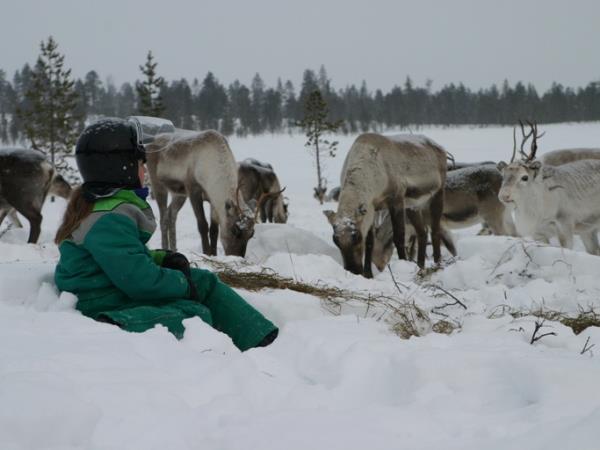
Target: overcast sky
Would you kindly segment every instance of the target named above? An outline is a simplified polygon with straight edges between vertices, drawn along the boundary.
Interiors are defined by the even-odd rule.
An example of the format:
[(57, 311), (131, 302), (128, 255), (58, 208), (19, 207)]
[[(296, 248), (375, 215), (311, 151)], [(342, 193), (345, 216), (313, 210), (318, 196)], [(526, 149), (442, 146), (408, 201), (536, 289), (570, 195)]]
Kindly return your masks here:
[(242, 0), (238, 1), (128, 0), (3, 0), (0, 11), (0, 67), (10, 76), (26, 62), (34, 63), (39, 51), (39, 42), (53, 34), (66, 58), (66, 63), (78, 78), (93, 68), (104, 78), (111, 75), (117, 83), (136, 80), (148, 49), (153, 51), (159, 64), (158, 71), (168, 80), (184, 77), (202, 79), (209, 69), (226, 85), (236, 79), (248, 84), (257, 71), (268, 85), (274, 85), (278, 76), (298, 83), (305, 68), (317, 69), (323, 63), (337, 88), (366, 80), (370, 89), (389, 89), (395, 84), (402, 84), (409, 74), (418, 85), (431, 78), (434, 90), (449, 82), (463, 82), (470, 88), (485, 87), (503, 80), (532, 82), (540, 90), (546, 90), (554, 80), (569, 86), (582, 86), (593, 80), (600, 80), (600, 0), (414, 0), (410, 1), (354, 0)]

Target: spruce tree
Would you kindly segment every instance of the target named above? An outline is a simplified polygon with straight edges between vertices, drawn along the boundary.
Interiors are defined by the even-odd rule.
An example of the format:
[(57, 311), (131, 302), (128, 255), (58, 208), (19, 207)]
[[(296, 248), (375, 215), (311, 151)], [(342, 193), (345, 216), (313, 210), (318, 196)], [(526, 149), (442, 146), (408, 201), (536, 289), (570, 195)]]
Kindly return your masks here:
[(288, 130), (291, 134), (292, 127), (300, 117), (298, 113), (298, 100), (297, 100), (293, 83), (289, 80), (287, 80), (284, 86), (283, 91), (283, 115), (287, 120)]
[(64, 56), (58, 52), (58, 45), (51, 35), (47, 41), (41, 43), (41, 53), (34, 68), (31, 72), (31, 77), (29, 85), (25, 93), (25, 101), (16, 113), (22, 122), (25, 133), (33, 148), (49, 154), (51, 163), (59, 172), (73, 181), (77, 179), (73, 169), (66, 162), (64, 157), (72, 151), (78, 135), (78, 130), (76, 126), (78, 119), (76, 112), (78, 96), (74, 88), (74, 82), (70, 76), (71, 70), (64, 68)]
[(202, 86), (196, 98), (196, 111), (200, 129), (211, 129), (218, 130), (220, 120), (224, 116), (228, 101), (227, 94), (225, 89), (211, 72), (208, 72), (202, 83)]
[(330, 122), (327, 120), (328, 112), (328, 107), (319, 90), (315, 90), (309, 94), (304, 106), (304, 117), (298, 124), (305, 132), (307, 139), (305, 146), (314, 157), (317, 173), (317, 185), (314, 189), (314, 195), (322, 205), (326, 189), (326, 180), (322, 175), (323, 163), (322, 159), (327, 156), (334, 157), (337, 149), (338, 141), (330, 141), (322, 137), (326, 133), (335, 133), (340, 125), (340, 122)]
[(235, 124), (233, 116), (232, 111), (231, 103), (229, 101), (226, 106), (221, 124), (220, 131), (223, 135), (228, 136), (232, 135), (235, 130)]
[(256, 73), (252, 80), (250, 89), (251, 93), (251, 111), (249, 127), (252, 134), (259, 134), (265, 129), (265, 110), (264, 112), (265, 104), (265, 85), (259, 73)]
[(165, 110), (160, 92), (165, 80), (156, 74), (156, 68), (159, 63), (155, 62), (151, 51), (148, 51), (146, 62), (144, 66), (139, 66), (142, 73), (145, 77), (145, 80), (136, 82), (136, 89), (138, 97), (138, 110), (139, 114), (148, 116), (161, 117)]
[(117, 95), (116, 106), (116, 110), (117, 116), (122, 117), (130, 116), (135, 113), (135, 93), (133, 88), (130, 83), (123, 83)]
[(0, 69), (0, 142), (4, 143), (8, 143), (8, 122), (7, 118), (8, 108), (8, 89), (9, 85), (5, 78), (5, 72)]
[(103, 91), (102, 83), (98, 74), (95, 70), (90, 70), (85, 76), (85, 80), (83, 84), (85, 92), (85, 100), (87, 108), (86, 108), (89, 114), (96, 115), (100, 113), (99, 108), (100, 99)]

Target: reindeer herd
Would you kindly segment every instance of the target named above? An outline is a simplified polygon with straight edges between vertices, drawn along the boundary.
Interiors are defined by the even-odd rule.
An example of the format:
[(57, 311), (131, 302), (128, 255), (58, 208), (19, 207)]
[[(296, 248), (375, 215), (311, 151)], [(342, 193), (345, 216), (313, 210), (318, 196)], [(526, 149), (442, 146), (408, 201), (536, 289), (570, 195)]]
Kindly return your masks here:
[[(342, 169), (340, 186), (331, 191), (327, 199), (338, 202), (337, 211), (323, 211), (333, 229), (333, 242), (340, 249), (345, 269), (368, 278), (373, 276), (372, 265), (383, 271), (395, 249), (400, 259), (414, 259), (422, 269), (425, 264), (429, 233), (434, 263), (440, 263), (442, 243), (453, 256), (457, 253), (451, 231), (482, 223), (495, 235), (528, 236), (546, 242), (555, 236), (563, 247), (572, 248), (574, 234), (579, 235), (588, 253), (600, 255), (598, 232), (600, 228), (600, 149), (570, 149), (551, 151), (537, 158), (539, 133), (536, 124), (518, 122), (522, 138), (518, 149), (515, 126), (513, 133), (513, 150), (510, 162), (456, 163), (443, 147), (425, 136), (411, 135), (385, 136), (369, 132), (358, 136), (348, 152)], [(288, 216), (288, 206), (280, 182), (271, 165), (252, 159), (236, 162), (226, 138), (212, 130), (200, 132), (177, 130), (157, 135), (146, 147), (148, 172), (153, 194), (158, 204), (162, 246), (167, 249), (176, 250), (176, 223), (178, 213), (188, 197), (195, 215), (204, 254), (216, 255), (218, 238), (226, 255), (244, 256), (257, 222), (286, 223)], [(0, 224), (8, 214), (18, 226), (17, 211), (30, 222), (29, 243), (35, 243), (40, 235), (41, 207), (48, 192), (68, 198), (71, 189), (36, 150), (5, 149), (0, 151)], [(204, 211), (204, 201), (210, 204), (210, 222)], [(531, 139), (529, 151), (524, 148)]]

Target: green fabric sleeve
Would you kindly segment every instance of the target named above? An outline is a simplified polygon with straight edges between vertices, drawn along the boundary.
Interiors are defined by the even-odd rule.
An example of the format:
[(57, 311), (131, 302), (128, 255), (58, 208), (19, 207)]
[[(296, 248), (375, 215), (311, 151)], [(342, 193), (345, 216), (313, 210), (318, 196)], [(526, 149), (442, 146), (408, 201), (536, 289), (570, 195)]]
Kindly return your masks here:
[(149, 250), (151, 256), (155, 264), (159, 266), (162, 266), (163, 261), (166, 255), (167, 255), (167, 251), (165, 250), (160, 249), (157, 249), (153, 250)]
[(117, 213), (109, 213), (100, 218), (93, 226), (87, 234), (84, 240), (83, 245), (90, 253), (93, 258), (115, 286), (133, 300), (147, 300), (177, 298), (187, 298), (189, 294), (189, 285), (184, 274), (179, 271), (163, 268), (155, 264), (149, 250), (139, 238), (139, 231), (135, 223), (128, 217)]

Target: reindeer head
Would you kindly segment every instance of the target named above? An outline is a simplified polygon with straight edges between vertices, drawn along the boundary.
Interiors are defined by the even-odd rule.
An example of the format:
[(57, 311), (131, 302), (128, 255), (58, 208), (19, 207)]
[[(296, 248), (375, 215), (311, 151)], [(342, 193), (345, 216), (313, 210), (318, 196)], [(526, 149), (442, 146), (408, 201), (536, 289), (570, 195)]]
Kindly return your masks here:
[(333, 242), (341, 251), (345, 269), (351, 271), (352, 273), (362, 275), (364, 271), (363, 256), (364, 258), (366, 231), (366, 224), (372, 222), (373, 211), (369, 212), (372, 220), (368, 221), (369, 209), (366, 204), (360, 204), (355, 211), (349, 212), (342, 214), (329, 210), (323, 211), (333, 228)]
[(286, 189), (285, 187), (277, 192), (263, 192), (257, 200), (253, 199), (247, 204), (255, 211), (254, 219), (257, 224), (260, 218), (263, 222), (270, 221), (277, 223), (287, 223), (287, 205), (285, 205), (282, 194)]
[(274, 193), (274, 198), (270, 199), (273, 213), (273, 222), (278, 223), (286, 223), (289, 216), (288, 208), (289, 204), (287, 198), (284, 198), (282, 194), (285, 190), (285, 186), (283, 189), (276, 193)]
[[(516, 162), (515, 159), (517, 149), (516, 138), (516, 128), (513, 129), (513, 150), (512, 157), (509, 164), (502, 162), (498, 163), (498, 169), (502, 172), (503, 178), (502, 185), (498, 196), (501, 202), (509, 205), (517, 203), (523, 195), (534, 189), (540, 189), (543, 177), (539, 176), (542, 171), (542, 162), (535, 160), (537, 149), (537, 139), (543, 136), (543, 133), (538, 135), (537, 124), (527, 121), (530, 128), (530, 132), (526, 134), (524, 128), (523, 122), (519, 121), (522, 136), (522, 140), (519, 152), (522, 158)], [(524, 146), (529, 137), (533, 137), (529, 154), (524, 151)]]
[(254, 234), (255, 217), (252, 212), (244, 202), (240, 200), (239, 187), (236, 191), (234, 200), (229, 199), (225, 203), (225, 225), (222, 229), (222, 242), (224, 249), (226, 255), (245, 256), (248, 241)]
[(50, 193), (66, 199), (70, 197), (72, 189), (71, 185), (59, 174), (55, 174), (51, 182), (50, 189)]
[(327, 190), (326, 185), (319, 187), (314, 187), (313, 190), (313, 197), (319, 201), (324, 198)]
[(288, 218), (289, 218), (289, 198), (287, 197), (283, 197), (282, 200), (282, 204), (283, 212), (285, 216), (285, 220), (281, 223), (286, 223)]

